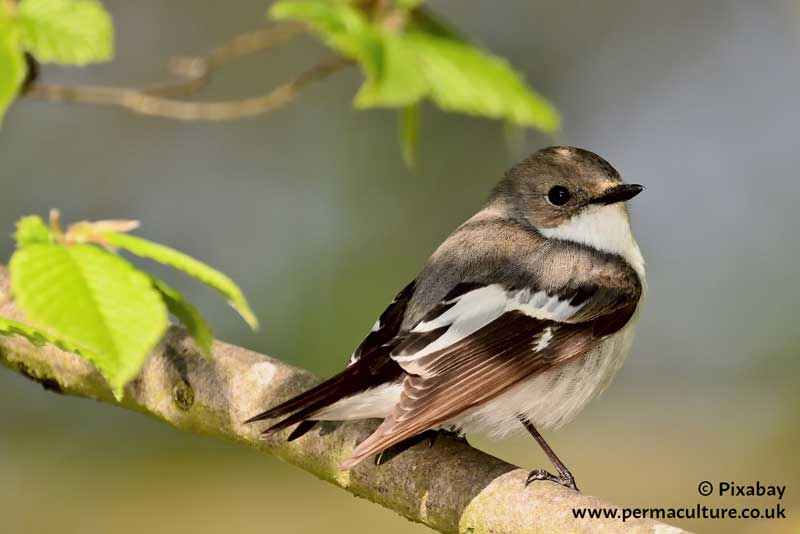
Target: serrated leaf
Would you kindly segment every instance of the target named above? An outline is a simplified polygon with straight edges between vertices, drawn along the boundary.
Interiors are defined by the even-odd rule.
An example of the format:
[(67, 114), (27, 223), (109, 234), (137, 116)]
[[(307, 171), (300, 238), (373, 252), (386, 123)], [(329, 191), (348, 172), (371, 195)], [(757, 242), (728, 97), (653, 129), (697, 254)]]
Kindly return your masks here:
[(195, 278), (220, 293), (253, 329), (257, 329), (258, 322), (239, 287), (226, 275), (202, 262), (186, 254), (166, 246), (127, 234), (109, 232), (102, 235), (110, 245), (126, 250), (135, 255), (153, 260), (179, 270)]
[(212, 359), (212, 353), (211, 349), (213, 342), (213, 335), (210, 327), (196, 308), (178, 291), (159, 279), (151, 276), (151, 280), (155, 288), (161, 295), (169, 311), (176, 317), (192, 336), (195, 342), (203, 355), (208, 359)]
[(17, 222), (14, 237), (19, 248), (23, 248), (30, 245), (39, 244), (50, 244), (54, 243), (54, 237), (49, 227), (40, 216), (31, 215), (23, 217)]
[(403, 158), (406, 165), (410, 168), (414, 167), (416, 159), (416, 149), (418, 141), (419, 123), (419, 107), (417, 104), (404, 108), (400, 113), (401, 142), (403, 150)]
[(382, 67), (383, 53), (380, 33), (359, 10), (345, 0), (284, 0), (275, 3), (269, 10), (269, 16), (275, 20), (296, 20), (304, 23), (321, 36), (328, 46), (336, 50), (346, 57), (356, 60), (362, 68), (367, 79), (378, 77)]
[(113, 55), (113, 25), (109, 14), (97, 0), (22, 0), (19, 5), (16, 20), (22, 34), (23, 45), (41, 62), (55, 62), (76, 65), (84, 65), (88, 63), (109, 60)]
[(25, 76), (26, 68), (23, 53), (19, 45), (19, 34), (8, 23), (7, 19), (0, 17), (0, 124), (2, 122), (5, 112), (17, 95)]
[(319, 33), (324, 35), (347, 34), (354, 34), (366, 30), (369, 26), (369, 22), (363, 14), (347, 1), (337, 0), (282, 0), (273, 4), (269, 10), (269, 16), (276, 20), (292, 19), (306, 23)]
[(137, 374), (148, 355), (168, 326), (167, 311), (159, 293), (153, 288), (149, 277), (119, 257), (90, 245), (69, 246), (41, 244), (32, 244), (13, 253), (9, 266), (12, 292), (19, 308), (36, 328), (75, 347), (98, 368), (108, 381), (116, 395), (120, 396), (123, 386)]
[(406, 108), (428, 97), (442, 110), (503, 120), (525, 127), (533, 127), (551, 134), (560, 129), (560, 118), (554, 107), (544, 98), (533, 90), (505, 60), (464, 41), (452, 30), (418, 6), (419, 2), (410, 0), (404, 4), (409, 16), (406, 27), (400, 31), (382, 26), (380, 22), (372, 21), (352, 4), (341, 0), (283, 0), (274, 5), (270, 12), (273, 18), (298, 20), (306, 23), (325, 40), (328, 45), (361, 64), (366, 80), (354, 100), (357, 108), (379, 107)]
[(73, 345), (62, 339), (54, 337), (43, 331), (27, 324), (8, 318), (0, 317), (0, 335), (10, 336), (17, 335), (22, 336), (36, 346), (42, 346), (48, 343), (52, 344), (63, 350), (80, 354), (81, 350), (77, 346)]
[(402, 107), (417, 102), (425, 93), (425, 84), (416, 71), (414, 58), (409, 56), (410, 50), (402, 44), (397, 36), (384, 31), (372, 24), (364, 14), (346, 1), (316, 0), (282, 0), (273, 5), (269, 13), (274, 20), (290, 19), (303, 22), (322, 37), (326, 44), (343, 55), (358, 62), (367, 80), (357, 94), (354, 102), (357, 107), (363, 108), (379, 106)]
[(382, 35), (379, 52), (381, 54), (380, 67), (366, 74), (367, 80), (357, 93), (354, 103), (357, 108), (384, 107), (406, 107), (416, 104), (425, 96), (429, 89), (427, 80), (421, 75), (416, 51), (400, 36), (393, 34)]
[(560, 117), (554, 107), (545, 99), (529, 87), (518, 73), (503, 59), (465, 43), (450, 39), (433, 36), (419, 32), (409, 32), (406, 37), (416, 50), (422, 72), (429, 84), (431, 98), (443, 110), (507, 120), (519, 125), (537, 128), (545, 132), (554, 133), (560, 128)]
[(0, 335), (10, 336), (17, 335), (24, 337), (36, 346), (42, 346), (47, 343), (46, 334), (30, 326), (15, 320), (2, 317), (0, 317)]
[(468, 42), (467, 37), (450, 25), (450, 24), (434, 14), (428, 9), (424, 7), (420, 7), (410, 12), (407, 24), (407, 31), (416, 31), (431, 35), (455, 40), (461, 42)]

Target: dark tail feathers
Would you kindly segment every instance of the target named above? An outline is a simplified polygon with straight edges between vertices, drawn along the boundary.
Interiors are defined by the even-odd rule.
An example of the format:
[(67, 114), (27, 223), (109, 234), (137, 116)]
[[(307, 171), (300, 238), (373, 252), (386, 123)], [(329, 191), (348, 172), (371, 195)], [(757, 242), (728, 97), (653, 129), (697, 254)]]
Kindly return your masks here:
[(345, 371), (294, 397), (245, 421), (248, 424), (264, 420), (288, 416), (263, 431), (262, 435), (266, 436), (286, 428), (296, 423), (303, 421), (317, 411), (351, 394), (350, 388), (345, 387), (347, 382), (344, 378)]
[[(400, 366), (386, 355), (381, 358), (373, 352), (372, 357), (360, 359), (336, 375), (314, 387), (282, 403), (247, 420), (245, 424), (281, 417), (285, 417), (262, 432), (263, 437), (284, 429), (294, 424), (303, 422), (320, 410), (344, 398), (388, 382), (396, 381), (403, 374)], [(313, 428), (313, 421), (307, 421), (292, 432), (289, 439), (296, 439)]]

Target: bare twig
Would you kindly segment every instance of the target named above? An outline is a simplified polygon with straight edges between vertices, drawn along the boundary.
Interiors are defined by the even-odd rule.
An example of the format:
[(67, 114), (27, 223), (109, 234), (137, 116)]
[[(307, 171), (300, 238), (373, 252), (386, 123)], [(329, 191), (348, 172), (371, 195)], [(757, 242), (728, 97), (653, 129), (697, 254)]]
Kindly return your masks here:
[[(525, 487), (527, 472), (459, 442), (442, 437), (430, 449), (425, 443), (413, 447), (378, 467), (367, 461), (344, 473), (337, 467), (376, 426), (375, 420), (341, 425), (327, 424), (293, 442), (285, 442), (285, 432), (262, 441), (258, 436), (258, 428), (241, 424), (246, 418), (318, 382), (312, 374), (268, 357), (226, 343), (214, 342), (214, 361), (204, 359), (186, 332), (174, 327), (155, 350), (137, 379), (127, 387), (122, 401), (115, 400), (104, 380), (86, 360), (51, 346), (37, 347), (20, 338), (0, 336), (0, 363), (57, 392), (96, 399), (152, 415), (180, 429), (232, 439), (274, 455), (352, 493), (391, 509), (407, 518), (446, 533), (636, 533), (680, 534), (683, 530), (653, 521), (638, 519), (574, 519), (572, 509), (616, 508), (600, 499), (575, 492), (550, 482), (538, 482)], [(0, 301), (0, 316), (22, 319), (11, 301)], [(0, 296), (8, 288), (5, 269), (0, 265)]]
[(250, 54), (284, 45), (305, 32), (305, 27), (299, 24), (287, 23), (282, 25), (273, 26), (239, 34), (215, 48), (206, 57), (191, 57), (177, 56), (169, 59), (169, 68), (172, 73), (185, 79), (154, 84), (138, 89), (153, 96), (175, 96), (193, 94), (205, 86), (208, 82), (214, 70)]
[(226, 121), (252, 117), (269, 112), (290, 102), (305, 84), (324, 78), (349, 64), (349, 60), (338, 57), (321, 62), (307, 69), (294, 78), (263, 95), (236, 100), (209, 102), (192, 102), (172, 99), (167, 97), (194, 93), (205, 86), (215, 69), (245, 55), (286, 43), (304, 31), (302, 26), (290, 24), (239, 35), (213, 50), (207, 57), (172, 58), (170, 65), (172, 72), (186, 79), (155, 84), (140, 88), (131, 88), (107, 86), (72, 86), (34, 82), (25, 90), (25, 95), (55, 101), (121, 107), (140, 114), (190, 121)]

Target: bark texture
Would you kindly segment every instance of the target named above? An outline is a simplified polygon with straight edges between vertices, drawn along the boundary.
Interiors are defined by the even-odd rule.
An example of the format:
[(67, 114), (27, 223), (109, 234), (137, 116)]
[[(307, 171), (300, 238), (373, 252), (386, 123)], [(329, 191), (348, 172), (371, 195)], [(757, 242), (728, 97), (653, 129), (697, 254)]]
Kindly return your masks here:
[[(377, 425), (377, 421), (319, 425), (304, 437), (287, 444), (285, 431), (265, 441), (259, 438), (260, 425), (242, 425), (242, 421), (320, 381), (313, 374), (249, 350), (221, 342), (214, 342), (212, 362), (204, 359), (187, 333), (174, 326), (154, 351), (137, 379), (126, 387), (123, 400), (117, 401), (101, 376), (86, 360), (48, 345), (40, 348), (19, 337), (0, 337), (0, 363), (58, 393), (95, 399), (154, 416), (181, 430), (232, 439), (278, 457), (348, 491), (444, 533), (608, 533), (612, 532), (670, 534), (686, 531), (651, 520), (574, 519), (572, 509), (616, 507), (596, 497), (580, 494), (549, 482), (537, 482), (525, 488), (526, 471), (459, 442), (442, 437), (430, 448), (422, 442), (378, 467), (368, 460), (346, 473), (336, 467)], [(0, 316), (24, 320), (9, 299), (6, 270), (0, 265)]]

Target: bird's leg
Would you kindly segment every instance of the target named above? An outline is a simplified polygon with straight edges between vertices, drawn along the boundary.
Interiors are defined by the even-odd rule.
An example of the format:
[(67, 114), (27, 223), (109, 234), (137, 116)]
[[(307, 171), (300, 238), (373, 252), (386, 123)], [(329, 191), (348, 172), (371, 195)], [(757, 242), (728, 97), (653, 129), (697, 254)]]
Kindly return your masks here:
[(547, 480), (555, 482), (574, 490), (579, 491), (576, 485), (575, 480), (572, 474), (547, 443), (532, 423), (524, 416), (518, 415), (519, 420), (526, 429), (537, 442), (553, 464), (558, 472), (558, 476), (554, 475), (543, 469), (538, 469), (530, 472), (526, 481), (526, 486), (535, 480)]

